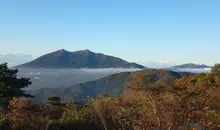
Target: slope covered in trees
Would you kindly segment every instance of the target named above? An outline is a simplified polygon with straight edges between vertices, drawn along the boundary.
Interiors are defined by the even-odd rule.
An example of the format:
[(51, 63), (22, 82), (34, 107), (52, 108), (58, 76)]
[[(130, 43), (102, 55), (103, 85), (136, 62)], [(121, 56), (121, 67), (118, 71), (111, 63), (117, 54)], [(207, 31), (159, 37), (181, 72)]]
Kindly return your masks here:
[(124, 89), (124, 86), (129, 83), (132, 79), (134, 77), (136, 77), (136, 75), (144, 75), (147, 77), (146, 82), (150, 84), (159, 85), (161, 86), (169, 83), (176, 79), (180, 78), (184, 76), (191, 75), (191, 73), (181, 73), (163, 70), (149, 69), (146, 70), (134, 72), (125, 72), (117, 74), (110, 75), (106, 77), (96, 80), (83, 83), (77, 85), (71, 86), (65, 89), (55, 88), (52, 89), (48, 88), (41, 89), (37, 90), (31, 92), (31, 94), (35, 96), (35, 101), (45, 101), (45, 99), (49, 96), (58, 96), (65, 101), (73, 100), (76, 102), (83, 102), (84, 97), (88, 96), (93, 97), (98, 97), (106, 94), (110, 96), (118, 97)]
[(194, 75), (188, 75), (164, 84), (155, 84), (149, 83), (149, 76), (144, 73), (140, 73), (132, 75), (132, 81), (124, 87), (127, 87), (125, 89), (119, 98), (114, 97), (110, 97), (106, 95), (97, 98), (87, 97), (85, 105), (72, 103), (62, 104), (60, 102), (60, 97), (48, 97), (49, 104), (32, 103), (29, 101), (18, 101), (14, 99), (7, 112), (0, 114), (1, 119), (0, 122), (0, 128), (5, 130), (16, 129), (22, 129), (43, 130), (47, 129), (51, 130), (58, 129), (56, 130), (75, 129), (81, 130), (88, 129), (95, 130), (99, 129), (110, 130), (115, 129), (119, 130), (120, 129), (124, 130), (128, 129), (139, 130), (150, 130), (154, 129), (163, 130), (178, 130), (201, 129), (218, 130), (220, 127), (220, 98), (219, 94), (220, 90), (220, 65), (215, 65), (210, 73), (205, 73)]

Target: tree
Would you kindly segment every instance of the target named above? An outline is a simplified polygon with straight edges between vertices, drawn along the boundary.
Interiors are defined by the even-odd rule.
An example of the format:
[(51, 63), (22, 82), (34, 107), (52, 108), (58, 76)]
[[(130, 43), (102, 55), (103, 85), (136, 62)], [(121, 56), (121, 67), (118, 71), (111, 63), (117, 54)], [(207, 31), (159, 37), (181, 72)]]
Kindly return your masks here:
[(1, 103), (0, 105), (5, 108), (8, 104), (10, 100), (12, 100), (15, 96), (15, 98), (24, 97), (33, 97), (32, 95), (28, 94), (25, 93), (24, 88), (27, 88), (31, 83), (30, 79), (28, 78), (18, 78), (17, 75), (18, 71), (16, 68), (15, 70), (11, 69), (8, 68), (7, 63), (2, 63), (4, 64), (0, 64), (0, 103)]
[(126, 88), (144, 88), (149, 87), (149, 81), (148, 74), (144, 72), (135, 72), (130, 76), (132, 76), (132, 80), (131, 83), (126, 86)]
[(211, 72), (211, 73), (216, 74), (220, 74), (220, 64), (216, 64), (212, 67)]
[(49, 104), (56, 105), (60, 105), (61, 103), (61, 101), (60, 97), (52, 96), (51, 96), (47, 98), (46, 102)]

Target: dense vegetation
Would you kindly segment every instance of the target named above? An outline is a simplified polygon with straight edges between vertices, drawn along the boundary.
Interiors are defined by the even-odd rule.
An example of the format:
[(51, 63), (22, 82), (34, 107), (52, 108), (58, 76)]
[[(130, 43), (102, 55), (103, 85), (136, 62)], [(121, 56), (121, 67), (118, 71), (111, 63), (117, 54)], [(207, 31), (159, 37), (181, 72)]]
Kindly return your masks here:
[[(210, 73), (205, 73), (194, 75), (188, 75), (164, 84), (152, 84), (152, 78), (145, 74), (140, 72), (132, 74), (132, 81), (124, 87), (127, 87), (120, 96), (119, 98), (113, 97), (106, 95), (94, 99), (90, 97), (85, 97), (86, 104), (65, 103), (61, 103), (59, 97), (48, 97), (47, 103), (34, 103), (28, 99), (18, 100), (18, 98), (11, 98), (6, 112), (0, 114), (1, 119), (0, 122), (0, 129), (8, 130), (12, 129), (21, 130), (73, 130), (77, 129), (82, 130), (90, 129), (94, 130), (101, 129), (109, 130), (118, 129), (124, 130), (128, 129), (141, 130), (150, 130), (154, 129), (159, 130), (186, 130), (194, 128), (204, 127), (211, 130), (216, 130), (220, 129), (220, 95), (219, 97), (220, 89), (220, 65), (215, 65)], [(1, 79), (3, 85), (0, 87), (7, 87)], [(0, 74), (2, 71), (0, 68)]]

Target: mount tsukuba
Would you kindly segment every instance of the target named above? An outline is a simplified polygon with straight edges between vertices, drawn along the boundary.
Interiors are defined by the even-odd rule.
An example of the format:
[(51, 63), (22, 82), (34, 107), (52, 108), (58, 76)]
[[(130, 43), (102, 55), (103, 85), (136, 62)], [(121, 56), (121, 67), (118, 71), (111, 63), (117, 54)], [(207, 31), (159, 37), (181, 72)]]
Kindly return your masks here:
[(119, 58), (102, 54), (100, 53), (96, 53), (89, 50), (83, 50), (72, 52), (67, 51), (63, 49), (56, 51), (42, 56), (30, 62), (17, 66), (15, 67), (20, 68), (78, 68), (76, 69), (83, 68), (135, 68), (144, 69), (145, 67), (141, 65), (134, 63), (128, 62)]

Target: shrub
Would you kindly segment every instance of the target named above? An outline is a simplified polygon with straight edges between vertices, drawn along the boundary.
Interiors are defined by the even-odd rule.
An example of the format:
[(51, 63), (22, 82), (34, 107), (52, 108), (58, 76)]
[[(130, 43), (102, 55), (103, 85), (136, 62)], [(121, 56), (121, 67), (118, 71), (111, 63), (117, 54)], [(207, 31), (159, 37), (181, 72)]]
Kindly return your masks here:
[(47, 130), (61, 130), (61, 124), (59, 122), (55, 121), (49, 121)]
[(0, 120), (0, 130), (11, 130), (11, 125), (12, 127), (11, 122), (9, 119), (3, 118), (1, 119)]
[(28, 127), (26, 126), (22, 123), (19, 123), (15, 125), (15, 130), (27, 130), (24, 128)]
[(31, 109), (33, 107), (33, 103), (31, 99), (25, 99), (23, 100), (19, 100), (16, 106), (16, 108), (21, 109)]
[(60, 105), (61, 103), (61, 99), (59, 98), (61, 97), (51, 96), (47, 98), (46, 103), (53, 105)]

